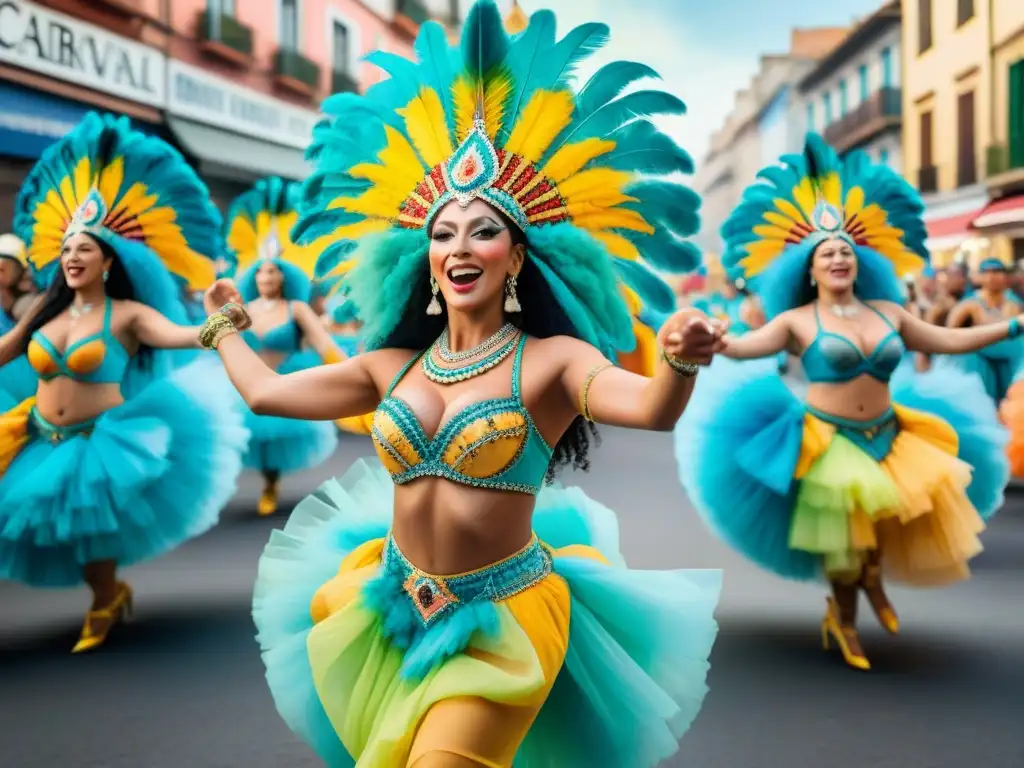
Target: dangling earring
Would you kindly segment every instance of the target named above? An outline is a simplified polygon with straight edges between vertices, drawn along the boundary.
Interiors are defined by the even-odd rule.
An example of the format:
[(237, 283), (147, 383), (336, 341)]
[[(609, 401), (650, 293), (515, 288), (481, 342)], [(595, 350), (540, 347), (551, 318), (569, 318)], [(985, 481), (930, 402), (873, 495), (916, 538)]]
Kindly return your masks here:
[(438, 299), (439, 286), (436, 280), (432, 276), (430, 280), (431, 286), (432, 298), (426, 310), (426, 314), (433, 316), (436, 316), (442, 314), (442, 309)]
[(523, 311), (517, 296), (516, 289), (517, 276), (511, 274), (506, 281), (506, 296), (504, 304), (504, 311), (508, 313), (518, 313)]
[(811, 275), (810, 281), (810, 285), (813, 287), (817, 285), (817, 283), (816, 279), (812, 276)]
[(108, 281), (109, 277), (109, 271), (105, 270), (103, 271), (102, 278), (103, 282), (105, 283)]

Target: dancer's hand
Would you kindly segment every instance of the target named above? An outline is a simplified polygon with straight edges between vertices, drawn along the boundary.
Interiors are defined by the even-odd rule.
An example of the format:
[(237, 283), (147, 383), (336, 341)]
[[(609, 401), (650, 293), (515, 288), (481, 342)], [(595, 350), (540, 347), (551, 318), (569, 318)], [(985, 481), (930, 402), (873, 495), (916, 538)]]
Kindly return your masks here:
[(242, 305), (242, 299), (233, 280), (226, 278), (222, 278), (215, 281), (205, 292), (203, 302), (205, 311), (209, 314), (217, 312), (225, 305), (231, 303)]
[(724, 348), (723, 338), (728, 328), (728, 321), (712, 320), (699, 310), (694, 308), (680, 309), (667, 319), (658, 333), (658, 342), (664, 352), (669, 356), (703, 365), (709, 365), (714, 355)]

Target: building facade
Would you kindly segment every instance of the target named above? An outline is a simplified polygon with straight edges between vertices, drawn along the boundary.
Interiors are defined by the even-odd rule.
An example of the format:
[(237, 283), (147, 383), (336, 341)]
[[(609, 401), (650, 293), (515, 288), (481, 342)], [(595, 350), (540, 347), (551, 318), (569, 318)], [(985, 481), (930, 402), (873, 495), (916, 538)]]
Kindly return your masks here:
[(803, 132), (817, 132), (842, 155), (855, 150), (863, 151), (875, 161), (886, 164), (903, 173), (901, 130), (902, 99), (900, 83), (901, 33), (901, 10), (899, 0), (887, 3), (854, 27), (848, 36), (806, 74), (798, 86)]
[(175, 143), (201, 174), (221, 208), (259, 176), (272, 175), (301, 180), (309, 172), (303, 157), (324, 98), (333, 93), (366, 89), (384, 75), (361, 58), (375, 48), (409, 56), (420, 24), (431, 17), (457, 21), (459, 4), (448, 0), (88, 0), (3, 0), (0, 4), (0, 232), (9, 229), (14, 198), (27, 172), (45, 149), (68, 132), (91, 109), (128, 115), (139, 129)]
[(903, 0), (904, 92), (904, 154), (908, 179), (918, 186), (926, 202), (930, 245), (935, 263), (944, 263), (964, 252), (977, 259), (992, 255), (1006, 261), (1024, 255), (1024, 219), (1019, 191), (1024, 165), (1024, 107), (1021, 96), (1024, 80), (1024, 5), (1017, 0)]
[(794, 105), (794, 87), (813, 65), (846, 36), (844, 28), (794, 29), (789, 53), (762, 56), (760, 68), (748, 87), (737, 93), (733, 108), (722, 127), (710, 136), (708, 153), (698, 167), (693, 182), (694, 189), (702, 195), (701, 230), (693, 241), (704, 251), (710, 271), (716, 271), (723, 244), (719, 228), (739, 202), (744, 188), (755, 181), (757, 173), (764, 167), (776, 162), (780, 155), (798, 149), (803, 134)]

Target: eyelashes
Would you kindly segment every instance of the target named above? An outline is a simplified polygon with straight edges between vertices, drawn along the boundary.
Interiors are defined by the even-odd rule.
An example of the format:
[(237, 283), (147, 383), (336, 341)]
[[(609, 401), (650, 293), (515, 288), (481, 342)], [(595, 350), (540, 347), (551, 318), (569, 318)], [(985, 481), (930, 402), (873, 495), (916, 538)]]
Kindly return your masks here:
[[(482, 237), (486, 239), (491, 239), (501, 234), (504, 230), (499, 228), (489, 227), (477, 230), (473, 232), (472, 237)], [(455, 234), (448, 232), (439, 232), (432, 235), (432, 240), (440, 242), (444, 242), (452, 239)]]

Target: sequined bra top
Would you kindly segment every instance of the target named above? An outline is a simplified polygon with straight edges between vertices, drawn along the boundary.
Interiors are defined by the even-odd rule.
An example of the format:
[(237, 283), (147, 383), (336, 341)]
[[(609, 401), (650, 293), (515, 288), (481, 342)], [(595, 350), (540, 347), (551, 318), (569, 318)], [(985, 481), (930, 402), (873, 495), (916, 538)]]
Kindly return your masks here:
[(299, 351), (302, 339), (302, 334), (294, 319), (291, 302), (288, 302), (287, 312), (288, 316), (286, 321), (272, 328), (260, 337), (251, 328), (244, 331), (242, 336), (254, 351), (264, 351), (288, 354)]
[(884, 314), (870, 304), (866, 305), (881, 318), (891, 330), (879, 343), (870, 354), (865, 355), (854, 342), (842, 335), (825, 331), (822, 326), (817, 301), (813, 309), (817, 326), (817, 335), (804, 351), (801, 360), (806, 376), (811, 383), (844, 383), (866, 374), (885, 384), (889, 381), (900, 362), (905, 351), (905, 347), (898, 331)]
[(521, 362), (526, 339), (525, 334), (520, 340), (514, 353), (511, 396), (502, 398), (494, 398), (471, 404), (444, 423), (433, 437), (428, 437), (418, 419), (406, 403), (391, 393), (421, 356), (416, 356), (400, 370), (374, 414), (371, 435), (376, 452), (396, 484), (404, 484), (421, 477), (436, 477), (475, 487), (512, 491), (535, 495), (541, 487), (552, 455), (552, 449), (538, 431), (521, 398)]
[(27, 356), (29, 363), (41, 380), (47, 381), (63, 376), (78, 382), (97, 384), (112, 384), (121, 382), (130, 360), (129, 354), (111, 331), (112, 301), (106, 298), (102, 330), (72, 343), (62, 354), (40, 329), (34, 332), (27, 348)]

